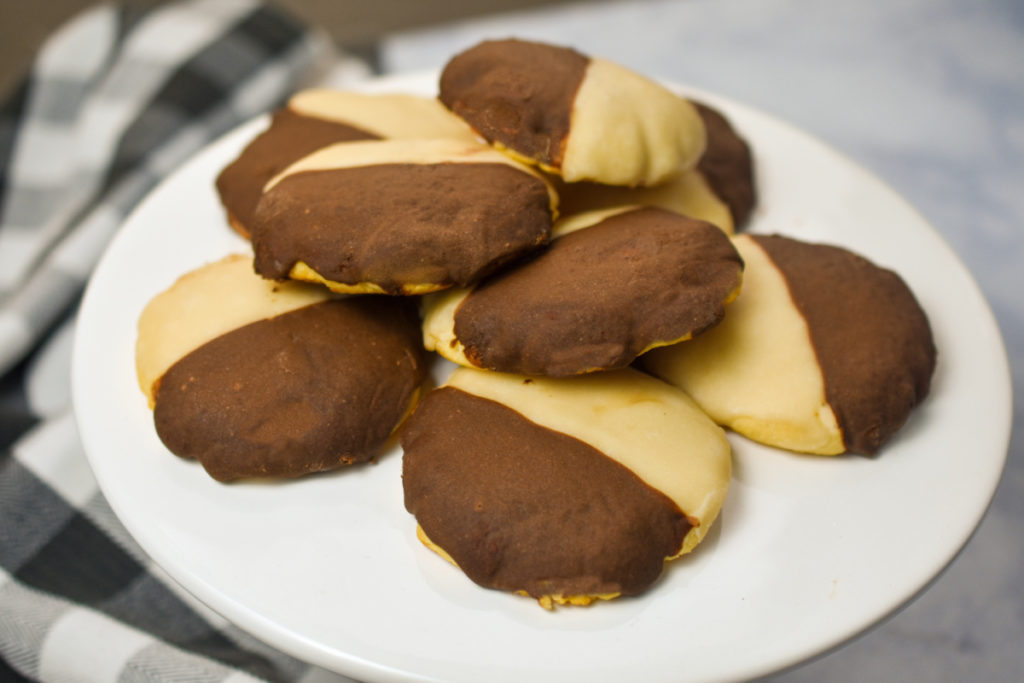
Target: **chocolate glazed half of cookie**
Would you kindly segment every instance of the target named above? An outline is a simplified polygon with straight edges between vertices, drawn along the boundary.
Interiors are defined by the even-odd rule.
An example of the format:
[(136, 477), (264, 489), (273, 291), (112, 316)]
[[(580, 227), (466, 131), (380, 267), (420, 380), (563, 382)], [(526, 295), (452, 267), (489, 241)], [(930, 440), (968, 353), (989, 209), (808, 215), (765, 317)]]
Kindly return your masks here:
[(154, 414), (157, 433), (169, 450), (182, 457), (199, 460), (212, 477), (223, 482), (245, 477), (293, 477), (373, 460), (409, 409), (424, 378), (426, 364), (419, 338), (418, 318), (411, 301), (380, 297), (353, 297), (322, 302), (240, 327), (198, 347), (169, 368), (156, 387)]
[(713, 191), (728, 207), (733, 220), (734, 227), (737, 231), (746, 223), (757, 201), (757, 196), (752, 155), (748, 143), (738, 134), (729, 121), (721, 112), (704, 103), (691, 99), (704, 124), (707, 137), (707, 146), (696, 167), (707, 181)]
[(467, 294), (454, 312), (454, 334), (471, 365), (507, 372), (558, 377), (626, 366), (650, 348), (692, 337), (722, 320), (726, 305), (739, 292), (743, 263), (727, 237), (717, 227), (659, 208), (640, 208), (621, 213), (556, 239), (536, 257), (485, 280)]

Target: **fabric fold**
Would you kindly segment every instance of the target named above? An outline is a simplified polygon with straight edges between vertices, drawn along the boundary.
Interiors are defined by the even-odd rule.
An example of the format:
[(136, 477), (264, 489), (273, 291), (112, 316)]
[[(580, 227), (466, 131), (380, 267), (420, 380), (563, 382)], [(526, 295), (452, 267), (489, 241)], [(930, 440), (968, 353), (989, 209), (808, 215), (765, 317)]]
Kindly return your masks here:
[(124, 219), (151, 189), (204, 145), (241, 123), (280, 104), (294, 91), (329, 77), (333, 85), (360, 80), (370, 72), (362, 61), (337, 53), (327, 37), (276, 8), (254, 0), (180, 0), (141, 10), (106, 3), (85, 11), (56, 32), (41, 49), (27, 78), (0, 107), (0, 675), (40, 680), (233, 680), (294, 680), (323, 673), (243, 633), (196, 601), (151, 562), (118, 522), (89, 471), (69, 402), (71, 340), (78, 303), (88, 278)]

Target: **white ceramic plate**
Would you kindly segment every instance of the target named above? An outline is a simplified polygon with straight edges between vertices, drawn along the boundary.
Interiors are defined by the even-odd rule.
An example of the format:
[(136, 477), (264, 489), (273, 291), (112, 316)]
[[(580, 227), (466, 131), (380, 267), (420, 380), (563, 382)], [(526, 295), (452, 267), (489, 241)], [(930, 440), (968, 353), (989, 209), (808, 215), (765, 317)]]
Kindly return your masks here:
[[(785, 668), (834, 647), (886, 617), (925, 587), (957, 555), (986, 510), (1006, 458), (1010, 425), (1010, 384), (1005, 352), (989, 308), (960, 262), (924, 219), (878, 180), (808, 136), (747, 108), (701, 93), (726, 111), (757, 152), (761, 202), (750, 229), (845, 245), (902, 274), (930, 316), (940, 356), (931, 395), (877, 459), (805, 457), (760, 447), (733, 435), (735, 478), (721, 517), (706, 541), (690, 556), (669, 564), (662, 579), (643, 597), (546, 612), (529, 599), (479, 588), (416, 540), (413, 519), (403, 508), (398, 449), (371, 465), (286, 483), (218, 484), (196, 464), (175, 458), (160, 444), (134, 374), (135, 321), (146, 302), (183, 273), (228, 252), (248, 249), (227, 227), (213, 188), (213, 178), (263, 124), (254, 121), (213, 144), (161, 185), (130, 217), (102, 259), (83, 301), (74, 354), (73, 389), (81, 436), (101, 488), (127, 529), (162, 568), (202, 601), (252, 634), (304, 660), (364, 680), (547, 681), (698, 681), (746, 678)], [(422, 74), (376, 81), (372, 89), (433, 94), (434, 75)]]

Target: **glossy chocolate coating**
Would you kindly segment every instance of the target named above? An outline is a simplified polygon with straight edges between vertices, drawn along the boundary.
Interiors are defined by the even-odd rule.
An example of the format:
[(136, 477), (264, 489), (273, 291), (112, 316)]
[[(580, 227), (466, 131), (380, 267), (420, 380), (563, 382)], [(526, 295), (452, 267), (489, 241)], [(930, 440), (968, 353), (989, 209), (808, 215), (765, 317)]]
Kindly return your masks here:
[(484, 587), (523, 592), (538, 598), (547, 595), (638, 594), (660, 576), (665, 560), (678, 552), (691, 523), (668, 497), (641, 481), (632, 472), (583, 441), (540, 426), (502, 404), (448, 386), (433, 391), (420, 405), (402, 435), (405, 504), (432, 542), (447, 552), (471, 580)]
[(353, 297), (319, 303), (250, 324), (216, 338), (183, 357), (166, 372), (157, 385), (154, 415), (157, 432), (169, 450), (182, 457), (198, 459), (214, 479), (225, 481), (246, 477), (294, 477), (373, 459), (407, 411), (425, 374), (425, 359), (419, 339), (419, 321), (409, 301), (384, 297)]
[(740, 286), (742, 262), (726, 235), (713, 225), (661, 209), (643, 208), (612, 216), (597, 224), (557, 239), (535, 258), (485, 280), (462, 301), (455, 313), (455, 336), (464, 346), (467, 360), (480, 367), (524, 374), (566, 376), (594, 370), (624, 367), (650, 346), (695, 335), (720, 321), (724, 314), (724, 305)]
[(744, 225), (757, 201), (752, 155), (748, 144), (733, 128), (728, 120), (718, 111), (705, 104), (691, 100), (695, 106), (704, 123), (707, 136), (707, 147), (697, 167), (717, 196), (728, 206), (734, 222), (734, 227), (737, 231)]
[(301, 172), (289, 175), (264, 193), (257, 209), (252, 235), (256, 271), (269, 279), (284, 279), (298, 260), (305, 263), (325, 279), (346, 284), (373, 282), (389, 293), (401, 293), (404, 286), (425, 284), (464, 285), (474, 281), (499, 265), (548, 241), (553, 217), (547, 187), (541, 179), (505, 163), (392, 163)]

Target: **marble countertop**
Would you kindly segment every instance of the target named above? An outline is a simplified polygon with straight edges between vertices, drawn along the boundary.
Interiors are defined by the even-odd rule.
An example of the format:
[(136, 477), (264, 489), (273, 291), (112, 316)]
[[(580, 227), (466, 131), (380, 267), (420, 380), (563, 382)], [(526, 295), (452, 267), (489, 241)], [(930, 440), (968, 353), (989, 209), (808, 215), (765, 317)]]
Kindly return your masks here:
[[(859, 3), (825, 3), (808, 0), (659, 0), (615, 3), (588, 3), (500, 16), (391, 36), (384, 42), (381, 57), (385, 71), (397, 72), (441, 66), (451, 54), (484, 38), (515, 36), (571, 45), (584, 52), (612, 59), (642, 72), (718, 93), (761, 109), (814, 134), (875, 173), (915, 205), (959, 255), (977, 280), (998, 319), (1010, 359), (1015, 391), (1024, 383), (1024, 302), (1019, 295), (1024, 248), (1024, 68), (1024, 5), (1017, 0), (869, 0)], [(918, 599), (874, 630), (829, 655), (771, 678), (775, 681), (927, 680), (932, 681), (1017, 681), (1024, 671), (1024, 543), (1019, 529), (1024, 525), (1024, 446), (1019, 439), (1024, 413), (1018, 405), (1014, 412), (1015, 434), (1002, 481), (984, 521), (959, 557)]]

